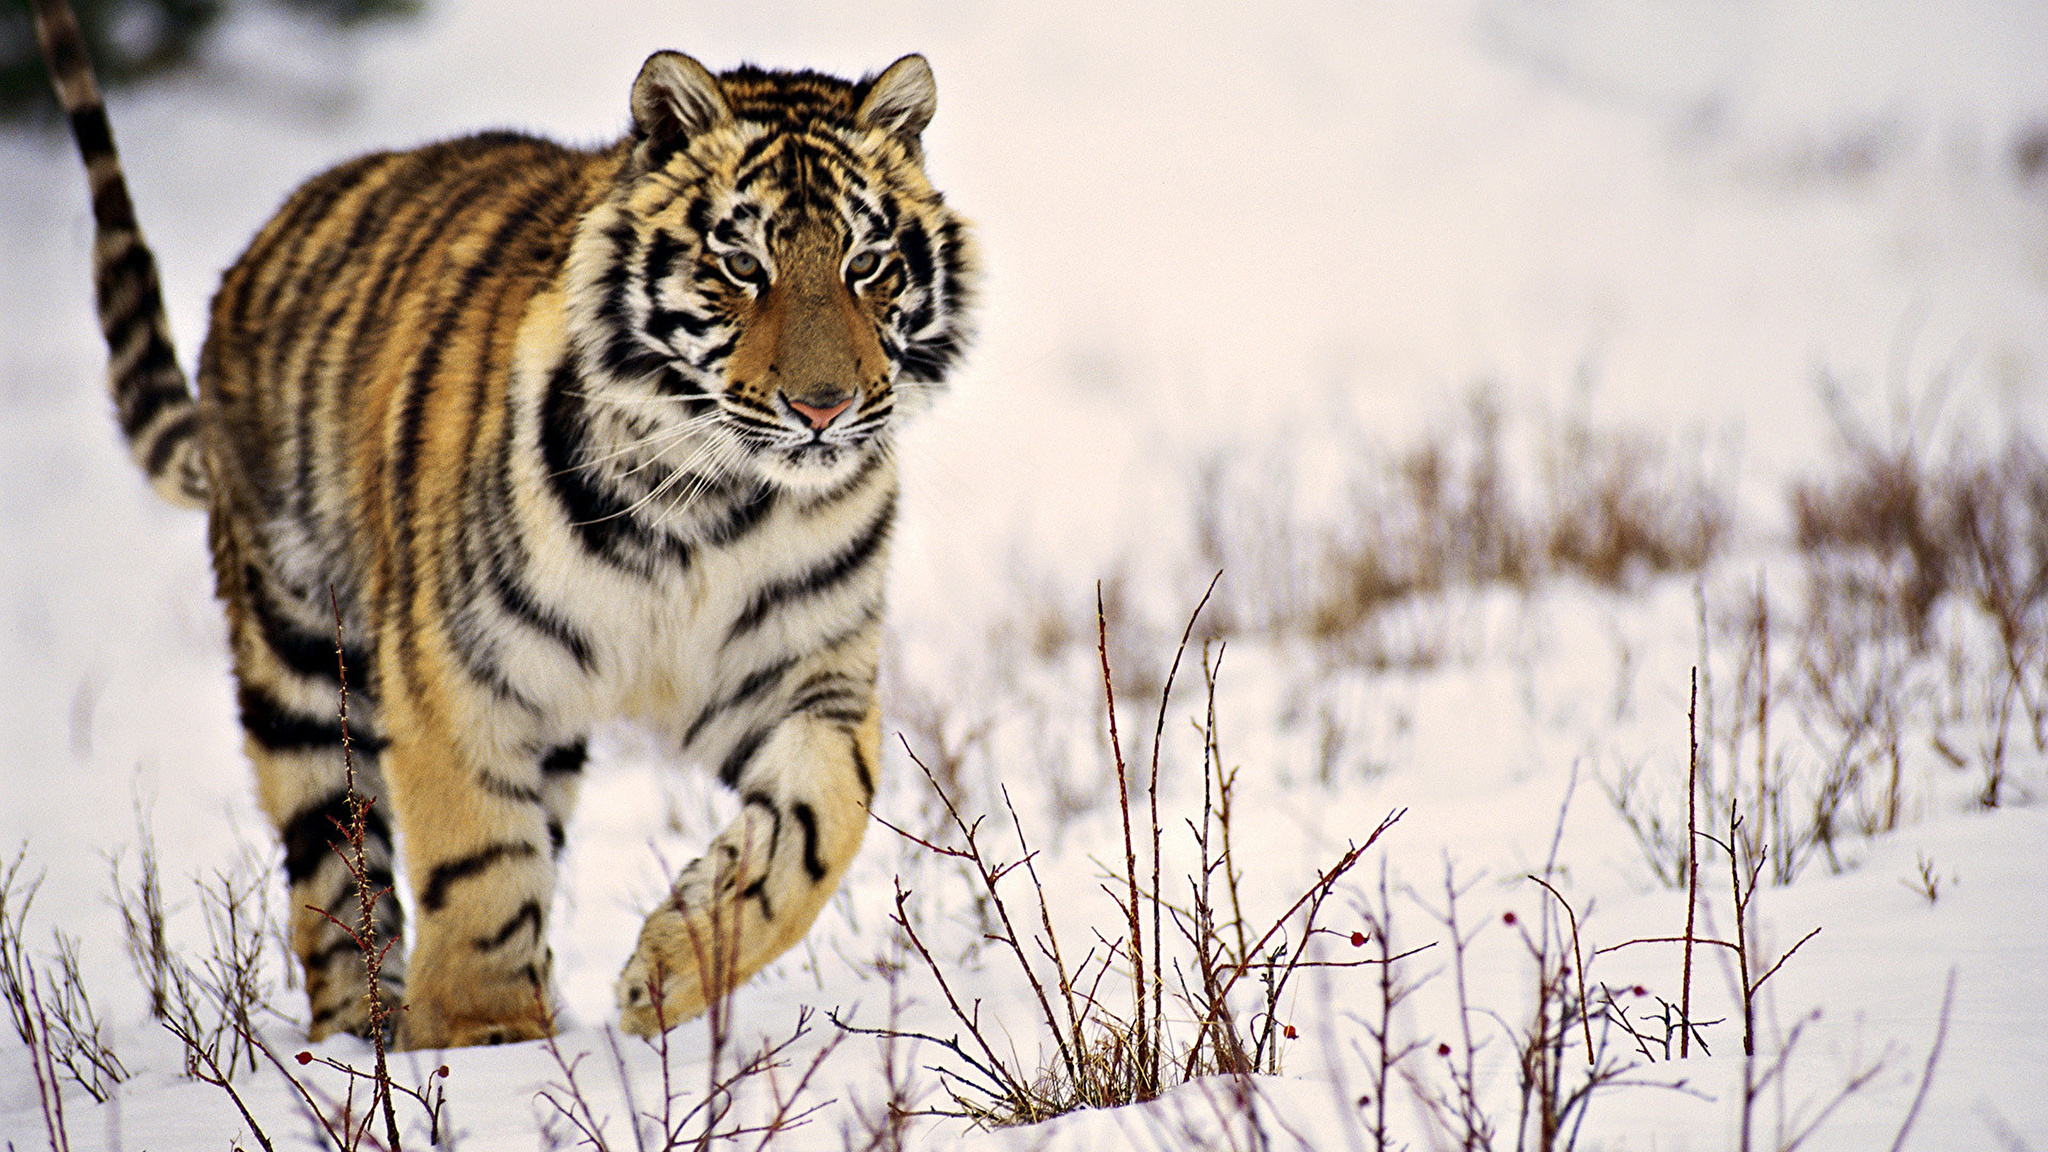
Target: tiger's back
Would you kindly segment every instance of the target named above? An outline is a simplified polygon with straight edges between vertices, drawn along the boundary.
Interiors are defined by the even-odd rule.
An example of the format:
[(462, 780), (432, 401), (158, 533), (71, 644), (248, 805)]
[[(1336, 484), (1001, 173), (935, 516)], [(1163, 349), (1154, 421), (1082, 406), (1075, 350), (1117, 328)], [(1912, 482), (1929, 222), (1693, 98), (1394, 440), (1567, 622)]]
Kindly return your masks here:
[[(402, 514), (390, 497), (417, 492), (430, 471), (475, 473), (491, 462), (472, 459), (503, 428), (511, 346), (534, 298), (561, 272), (574, 222), (617, 172), (617, 155), (574, 151), (544, 140), (501, 132), (361, 158), (316, 177), (297, 190), (222, 278), (197, 372), (215, 509), (272, 535), (266, 547), (293, 578), (337, 583), (352, 606), (378, 573), (363, 545), (389, 545)], [(468, 424), (475, 435), (455, 441), (429, 423), (429, 407), (442, 423)], [(428, 452), (422, 438), (438, 433), (445, 443)], [(444, 412), (459, 392), (464, 413)]]
[[(362, 849), (372, 887), (390, 884), (398, 836), (419, 917), (402, 981), (393, 962), (381, 975), (386, 1000), (404, 999), (400, 1041), (429, 1047), (532, 1037), (551, 1031), (547, 920), (590, 725), (614, 715), (647, 720), (738, 792), (742, 810), (650, 916), (618, 986), (624, 1023), (642, 1033), (686, 1019), (800, 939), (859, 847), (880, 750), (874, 687), (885, 553), (897, 502), (891, 439), (903, 398), (938, 385), (962, 346), (973, 259), (963, 224), (924, 179), (919, 135), (933, 112), (931, 74), (920, 56), (861, 81), (742, 68), (716, 78), (687, 56), (655, 53), (632, 86), (633, 132), (606, 149), (578, 150), (507, 132), (358, 158), (310, 181), (292, 195), (223, 278), (199, 361), (197, 400), (157, 384), (164, 431), (138, 456), (163, 488), (204, 497), (258, 795), (279, 829), (315, 1035), (374, 1027), (363, 952), (342, 928), (359, 886), (336, 848), (350, 788), (373, 798)], [(122, 306), (133, 271), (105, 254), (148, 250), (101, 223), (100, 301), (115, 366), (109, 380), (128, 429), (120, 349), (138, 324), (163, 330), (160, 307)], [(80, 91), (57, 0), (37, 0), (38, 20), (66, 103)], [(79, 135), (96, 191), (122, 184), (112, 147)], [(376, 908), (379, 940), (398, 940), (400, 908), (387, 893)], [(350, 703), (345, 729), (334, 707), (345, 680)]]

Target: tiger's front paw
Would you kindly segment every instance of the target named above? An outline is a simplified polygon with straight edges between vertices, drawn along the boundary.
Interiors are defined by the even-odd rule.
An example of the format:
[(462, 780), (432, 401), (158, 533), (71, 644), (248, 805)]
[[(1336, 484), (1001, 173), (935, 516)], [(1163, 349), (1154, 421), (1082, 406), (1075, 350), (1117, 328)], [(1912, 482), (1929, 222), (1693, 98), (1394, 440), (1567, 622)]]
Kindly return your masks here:
[(712, 977), (722, 968), (729, 973), (731, 964), (719, 965), (715, 942), (718, 936), (702, 916), (688, 916), (667, 905), (650, 915), (644, 925), (634, 954), (625, 967), (616, 987), (623, 1029), (647, 1038), (703, 1013), (710, 1000), (730, 987), (730, 980), (722, 985)]
[[(511, 1043), (544, 1038), (553, 1035), (555, 1016), (550, 980), (551, 956), (545, 953), (536, 961), (509, 972), (445, 961), (436, 967), (422, 961), (437, 954), (425, 946), (412, 962), (407, 999), (397, 1022), (397, 1045), (402, 1049), (437, 1049)], [(456, 959), (473, 959), (473, 953), (457, 952)]]
[(414, 1002), (407, 1005), (397, 1030), (397, 1046), (402, 1050), (439, 1049), (503, 1044), (546, 1038), (554, 1033), (551, 1014), (538, 1006), (528, 1011), (502, 1015), (484, 1013), (439, 1011), (429, 1004)]

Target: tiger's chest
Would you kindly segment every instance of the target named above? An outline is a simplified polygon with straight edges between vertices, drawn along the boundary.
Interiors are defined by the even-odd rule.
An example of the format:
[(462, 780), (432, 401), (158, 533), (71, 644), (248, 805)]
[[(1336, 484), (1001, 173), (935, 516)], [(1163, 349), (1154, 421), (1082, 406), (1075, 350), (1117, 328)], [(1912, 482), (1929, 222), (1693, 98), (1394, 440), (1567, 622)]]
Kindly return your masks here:
[(857, 488), (826, 504), (780, 493), (733, 540), (673, 540), (670, 560), (652, 571), (627, 570), (586, 549), (569, 524), (561, 534), (542, 534), (530, 574), (538, 596), (558, 608), (559, 631), (499, 619), (501, 664), (516, 690), (548, 701), (557, 721), (573, 731), (610, 716), (640, 719), (671, 733), (684, 747), (715, 758), (721, 749), (764, 717), (781, 714), (823, 667), (872, 667), (874, 642), (882, 611), (884, 558), (895, 505), (894, 473), (882, 465)]

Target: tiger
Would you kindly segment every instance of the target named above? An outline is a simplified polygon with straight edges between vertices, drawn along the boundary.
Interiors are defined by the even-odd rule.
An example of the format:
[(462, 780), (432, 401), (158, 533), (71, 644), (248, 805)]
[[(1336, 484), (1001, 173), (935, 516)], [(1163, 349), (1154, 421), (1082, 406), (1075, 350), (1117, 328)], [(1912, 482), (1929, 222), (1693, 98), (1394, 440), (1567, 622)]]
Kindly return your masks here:
[[(502, 130), (350, 159), (297, 188), (220, 279), (192, 388), (176, 358), (155, 260), (140, 231), (81, 34), (64, 0), (34, 0), (35, 26), (91, 187), (96, 296), (118, 429), (157, 493), (203, 510), (258, 802), (277, 830), (312, 1038), (374, 1031), (367, 949), (384, 957), (374, 994), (397, 1009), (384, 1033), (398, 1048), (440, 1048), (545, 1038), (556, 1026), (549, 927), (560, 856), (595, 724), (637, 720), (733, 791), (739, 810), (647, 916), (616, 986), (620, 1025), (646, 1036), (696, 1016), (804, 937), (861, 845), (881, 757), (877, 683), (886, 555), (898, 510), (896, 432), (944, 387), (969, 338), (977, 258), (969, 227), (928, 180), (921, 138), (936, 109), (929, 62), (913, 53), (860, 80), (742, 65), (717, 75), (679, 51), (654, 51), (632, 82), (625, 135), (592, 149)], [(350, 935), (359, 881), (376, 894), (374, 939)], [(350, 792), (364, 798), (359, 857), (346, 856)], [(409, 886), (414, 924), (404, 925), (394, 875)]]

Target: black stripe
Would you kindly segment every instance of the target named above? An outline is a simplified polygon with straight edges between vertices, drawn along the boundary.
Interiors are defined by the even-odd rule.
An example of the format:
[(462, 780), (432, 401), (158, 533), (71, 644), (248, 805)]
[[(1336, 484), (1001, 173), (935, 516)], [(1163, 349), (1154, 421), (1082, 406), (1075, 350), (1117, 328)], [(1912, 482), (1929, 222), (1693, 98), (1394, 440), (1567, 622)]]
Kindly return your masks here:
[(503, 861), (520, 860), (536, 856), (539, 852), (533, 844), (501, 842), (489, 845), (467, 856), (444, 862), (434, 867), (420, 896), (420, 905), (425, 912), (437, 912), (446, 906), (448, 888), (457, 882), (472, 877)]
[(535, 805), (543, 804), (543, 798), (539, 789), (512, 781), (488, 771), (480, 771), (477, 776), (478, 783), (483, 790), (499, 798)]
[(897, 237), (897, 246), (909, 269), (911, 279), (921, 286), (931, 284), (934, 271), (933, 256), (929, 235), (919, 220), (913, 216), (905, 225)]
[(701, 339), (724, 318), (717, 316), (705, 316), (682, 310), (655, 307), (650, 298), (650, 311), (642, 328), (648, 336), (664, 345), (668, 344), (675, 331), (679, 328), (695, 339)]
[(351, 935), (345, 933), (336, 940), (304, 957), (303, 962), (307, 968), (323, 970), (336, 959), (352, 953), (359, 955), (361, 950)]
[(887, 536), (895, 514), (895, 498), (892, 492), (879, 511), (844, 550), (811, 570), (796, 577), (774, 582), (761, 589), (729, 630), (727, 644), (735, 641), (759, 627), (772, 612), (792, 602), (821, 594), (846, 581), (875, 558)]
[(696, 365), (700, 370), (711, 372), (721, 367), (737, 347), (741, 333), (736, 326), (725, 338), (718, 343), (704, 350), (700, 355)]
[(728, 708), (746, 703), (782, 681), (782, 676), (797, 665), (797, 658), (792, 656), (783, 660), (778, 660), (739, 682), (739, 686), (724, 701)]
[(800, 511), (807, 515), (815, 514), (836, 504), (864, 485), (885, 461), (884, 452), (874, 451), (866, 454), (854, 473), (844, 481), (806, 501), (800, 507)]
[(715, 547), (729, 547), (762, 524), (777, 505), (777, 490), (767, 485), (761, 485), (750, 495), (735, 496), (728, 506), (724, 518), (701, 527), (700, 532), (704, 541)]
[(504, 947), (521, 929), (530, 925), (537, 942), (544, 935), (543, 914), (539, 901), (529, 899), (503, 924), (491, 935), (476, 938), (473, 943), (478, 950), (487, 951)]
[[(240, 720), (245, 732), (259, 745), (273, 752), (292, 752), (339, 748), (342, 742), (342, 729), (338, 719), (313, 718), (287, 708), (261, 687), (245, 684), (239, 689)], [(373, 740), (359, 741), (367, 747), (376, 744)], [(357, 742), (351, 732), (351, 743)]]
[(554, 748), (543, 755), (539, 765), (544, 776), (556, 776), (581, 773), (588, 756), (586, 741), (580, 739)]
[[(280, 839), (284, 850), (284, 869), (288, 881), (295, 885), (311, 880), (338, 844), (347, 843), (345, 831), (351, 822), (346, 792), (337, 792), (318, 804), (304, 809), (290, 819), (281, 831)], [(367, 854), (374, 845), (385, 853), (390, 845), (390, 827), (381, 811), (372, 804), (364, 813), (364, 846)], [(382, 877), (389, 884), (388, 869)]]
[(551, 855), (558, 860), (566, 844), (566, 830), (562, 821), (558, 818), (551, 818), (548, 822), (547, 829), (550, 841)]
[(415, 498), (427, 439), (426, 402), (441, 383), (443, 352), (455, 346), (451, 340), (454, 331), (472, 316), (472, 301), (488, 277), (504, 274), (504, 251), (519, 233), (534, 227), (540, 210), (560, 200), (564, 191), (559, 175), (552, 173), (525, 186), (506, 190), (506, 203), (489, 234), (476, 238), (475, 254), (460, 270), (439, 301), (439, 315), (406, 373), (392, 452), (386, 469), (399, 561), (393, 599), (400, 604), (412, 604), (418, 576), (416, 539), (419, 529)]
[(673, 536), (657, 541), (640, 517), (616, 491), (597, 482), (592, 469), (581, 462), (579, 453), (586, 439), (584, 402), (579, 393), (582, 385), (567, 361), (557, 367), (542, 406), (540, 440), (548, 484), (570, 527), (587, 553), (643, 578), (652, 576), (659, 556), (679, 567), (688, 565), (688, 549)]
[(797, 657), (788, 657), (756, 671), (748, 676), (725, 698), (706, 705), (688, 728), (683, 738), (684, 746), (693, 744), (704, 728), (715, 717), (755, 698), (777, 684), (797, 662)]
[(792, 700), (789, 710), (792, 715), (812, 712), (823, 709), (838, 709), (850, 712), (857, 716), (863, 715), (866, 702), (865, 694), (851, 687), (832, 687), (818, 690)]
[(600, 365), (620, 378), (632, 378), (657, 372), (663, 363), (661, 355), (639, 343), (629, 292), (632, 270), (631, 255), (639, 242), (632, 218), (624, 218), (610, 225), (602, 234), (611, 249), (598, 283), (604, 292), (598, 312), (598, 320), (607, 337), (600, 350)]
[(864, 800), (872, 800), (875, 793), (874, 775), (862, 746), (862, 742), (857, 734), (850, 738), (851, 754), (857, 777), (862, 789)]
[[(139, 324), (150, 326), (162, 306), (156, 286), (156, 268), (152, 255), (140, 233), (131, 227), (100, 238), (101, 245), (110, 247), (116, 237), (125, 242), (111, 254), (103, 254), (96, 268), (97, 310), (103, 334), (111, 346), (117, 346), (124, 335)], [(133, 296), (126, 300), (116, 299), (125, 288)], [(110, 191), (120, 192), (117, 184)], [(126, 305), (116, 311), (116, 304)]]
[[(284, 666), (300, 676), (338, 682), (338, 671), (335, 637), (308, 632), (285, 616), (266, 581), (253, 565), (244, 568), (244, 600), (267, 646)], [(352, 690), (366, 695), (372, 676), (369, 650), (360, 646), (344, 645), (339, 657), (346, 667)]]
[[(539, 714), (541, 706), (511, 683), (497, 659), (498, 651), (487, 632), (480, 627), (452, 628), (447, 633), (450, 644), (469, 675), (498, 699), (515, 705), (531, 713)], [(401, 636), (400, 642), (409, 657), (416, 651), (418, 639), (411, 631)]]
[(780, 835), (782, 828), (782, 815), (772, 796), (764, 791), (749, 791), (743, 798), (743, 807), (758, 807), (764, 809), (771, 817), (772, 822), (770, 842), (768, 848), (768, 859), (772, 860), (779, 846)]
[(588, 671), (593, 663), (590, 642), (583, 634), (550, 609), (536, 602), (522, 581), (506, 568), (503, 556), (494, 554), (489, 562), (491, 587), (501, 605), (514, 619), (564, 648), (582, 669)]
[(141, 435), (166, 409), (181, 405), (190, 405), (192, 400), (174, 363), (170, 363), (171, 351), (163, 342), (152, 337), (145, 362), (132, 373), (113, 383), (117, 421), (125, 439), (131, 442)]
[(745, 243), (746, 237), (737, 224), (737, 212), (735, 214), (719, 221), (709, 232), (709, 237), (729, 246), (738, 247)]
[(820, 707), (858, 708), (865, 703), (866, 697), (851, 678), (828, 673), (825, 677), (814, 678), (794, 694), (789, 707), (791, 714), (804, 713)]
[[(71, 112), (69, 119), (71, 130), (85, 163), (117, 155), (110, 123), (103, 104), (95, 103)], [(93, 203), (96, 226), (103, 232), (136, 227), (136, 220), (125, 184), (125, 175), (117, 174), (93, 196)]]
[(900, 376), (907, 381), (922, 383), (939, 383), (961, 352), (961, 343), (951, 332), (939, 337), (915, 342), (906, 347), (900, 365)]
[(813, 883), (823, 882), (827, 869), (817, 854), (819, 846), (816, 814), (808, 803), (799, 800), (791, 805), (791, 814), (801, 827), (804, 839), (803, 856), (804, 866)]
[(718, 778), (729, 787), (737, 786), (742, 773), (770, 734), (769, 729), (763, 728), (749, 732), (738, 741), (718, 769)]
[(641, 264), (642, 288), (652, 308), (656, 285), (672, 272), (677, 261), (690, 251), (684, 242), (666, 229), (656, 228), (646, 245)]
[(153, 441), (149, 452), (143, 463), (146, 475), (153, 477), (161, 475), (168, 465), (172, 456), (183, 446), (197, 436), (197, 406), (190, 405), (166, 422)]
[(763, 919), (774, 920), (773, 906), (766, 892), (765, 887), (767, 877), (763, 875), (742, 890), (740, 896), (742, 900), (755, 899), (760, 903)]
[(748, 143), (732, 166), (735, 172), (748, 169), (758, 164), (770, 149), (783, 145), (788, 138), (775, 132), (764, 133)]

